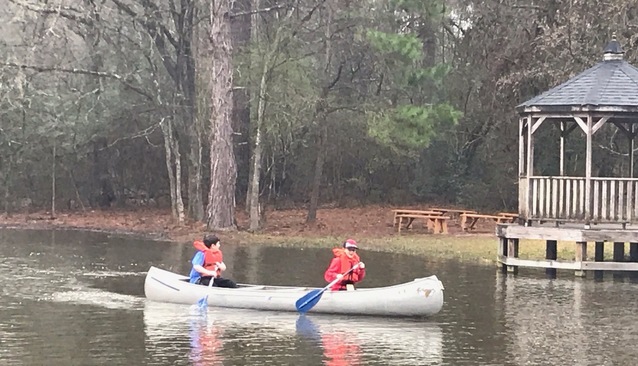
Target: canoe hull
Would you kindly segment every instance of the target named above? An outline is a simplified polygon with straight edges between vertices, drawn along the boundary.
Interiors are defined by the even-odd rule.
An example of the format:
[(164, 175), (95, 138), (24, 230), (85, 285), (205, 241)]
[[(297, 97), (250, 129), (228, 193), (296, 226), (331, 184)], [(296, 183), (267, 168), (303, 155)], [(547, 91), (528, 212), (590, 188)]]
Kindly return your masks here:
[[(164, 302), (186, 304), (195, 304), (208, 294), (208, 306), (296, 312), (295, 302), (314, 288), (276, 286), (242, 285), (237, 289), (231, 289), (190, 284), (187, 277), (151, 266), (145, 280), (145, 295), (150, 300)], [(430, 316), (439, 312), (443, 304), (443, 285), (435, 275), (402, 284), (378, 288), (358, 289), (354, 291), (324, 291), (320, 301), (309, 311), (315, 313), (324, 313), (385, 316)]]

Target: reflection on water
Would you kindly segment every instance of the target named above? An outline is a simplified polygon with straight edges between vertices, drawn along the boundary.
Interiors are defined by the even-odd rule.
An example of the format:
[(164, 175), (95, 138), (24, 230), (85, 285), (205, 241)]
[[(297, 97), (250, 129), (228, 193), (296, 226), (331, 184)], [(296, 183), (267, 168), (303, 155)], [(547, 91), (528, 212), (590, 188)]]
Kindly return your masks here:
[(365, 359), (364, 355), (372, 353), (379, 355), (379, 364), (392, 365), (408, 365), (412, 364), (427, 365), (439, 365), (442, 361), (442, 330), (436, 323), (365, 318), (343, 319), (339, 322), (330, 321), (326, 318), (307, 316), (299, 316), (296, 322), (296, 331), (298, 336), (309, 340), (317, 344), (322, 348), (324, 364), (333, 366), (370, 364), (370, 360)]
[(324, 361), (325, 365), (333, 366), (354, 365), (361, 365), (361, 358), (362, 350), (357, 339), (358, 333), (356, 329), (347, 329), (335, 332), (327, 332), (322, 333), (317, 325), (307, 316), (299, 316), (296, 322), (296, 329), (299, 336), (304, 337), (316, 343), (323, 349)]
[[(147, 351), (155, 358), (166, 358), (166, 342), (172, 342), (171, 353), (175, 352), (180, 336), (189, 334), (189, 342), (182, 345), (193, 363), (199, 365), (222, 364), (225, 359), (234, 365), (235, 357), (246, 357), (248, 353), (237, 354), (232, 350), (237, 347), (236, 339), (241, 339), (250, 345), (249, 356), (255, 364), (271, 363), (278, 364), (284, 357), (290, 364), (319, 365), (440, 365), (442, 356), (442, 330), (437, 324), (427, 321), (388, 319), (368, 317), (351, 317), (316, 315), (303, 316), (292, 313), (265, 312), (236, 309), (209, 309), (203, 311), (195, 306), (146, 302), (144, 309), (144, 321), (147, 340)], [(301, 353), (299, 349), (306, 349), (311, 351)]]
[(198, 310), (201, 314), (193, 316), (189, 320), (190, 329), (189, 334), (191, 340), (190, 345), (190, 350), (189, 359), (195, 366), (223, 364), (223, 358), (221, 354), (223, 333), (223, 328), (215, 324), (213, 319), (209, 318), (207, 310)]
[[(187, 274), (193, 251), (191, 244), (160, 243), (107, 234), (60, 231), (0, 230), (0, 365), (13, 365), (319, 365), (634, 365), (638, 353), (633, 345), (638, 338), (638, 316), (635, 311), (638, 300), (638, 284), (573, 278), (570, 273), (548, 281), (541, 272), (521, 271), (519, 276), (500, 275), (494, 268), (448, 261), (436, 261), (392, 253), (362, 252), (368, 272), (362, 286), (371, 287), (403, 282), (435, 273), (445, 285), (445, 303), (441, 312), (428, 320), (370, 318), (310, 314), (304, 317), (291, 313), (260, 312), (209, 307), (203, 314), (197, 307), (147, 302), (143, 295), (144, 274), (151, 265)], [(332, 254), (327, 250), (233, 246), (225, 244), (230, 277), (242, 282), (284, 285), (323, 285), (322, 274)]]
[(638, 353), (626, 346), (638, 340), (638, 315), (635, 311), (638, 296), (636, 284), (611, 282), (597, 282), (585, 279), (568, 277), (559, 279), (549, 280), (544, 278), (514, 277), (497, 274), (496, 279), (497, 307), (502, 307), (508, 336), (512, 340), (508, 345), (508, 352), (516, 364), (531, 365), (553, 365), (556, 359), (570, 360), (573, 365), (628, 365), (635, 364), (635, 357)]

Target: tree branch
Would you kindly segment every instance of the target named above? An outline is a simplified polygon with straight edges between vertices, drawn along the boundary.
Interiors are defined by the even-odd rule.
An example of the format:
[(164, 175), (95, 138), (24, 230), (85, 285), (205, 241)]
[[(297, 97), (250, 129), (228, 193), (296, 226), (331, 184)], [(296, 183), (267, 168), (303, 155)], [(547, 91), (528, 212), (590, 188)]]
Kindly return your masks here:
[(154, 101), (154, 97), (142, 89), (133, 85), (129, 82), (125, 78), (118, 74), (98, 71), (94, 71), (82, 69), (72, 68), (49, 67), (9, 63), (0, 62), (0, 65), (15, 68), (33, 70), (39, 72), (58, 72), (93, 76), (118, 80), (127, 87), (132, 90), (145, 97), (150, 101)]
[(275, 10), (282, 9), (286, 7), (287, 6), (279, 4), (268, 8), (259, 9), (247, 11), (233, 13), (229, 14), (229, 18), (233, 18), (246, 15), (251, 15), (261, 13), (269, 12)]
[(514, 9), (530, 9), (540, 11), (545, 10), (539, 6), (535, 5), (520, 5), (516, 4), (518, 5), (511, 5), (510, 7)]
[(137, 138), (144, 137), (151, 146), (156, 147), (156, 145), (151, 142), (148, 138), (160, 125), (161, 122), (158, 122), (132, 135), (115, 139), (114, 141), (104, 147), (99, 149), (100, 151), (111, 147), (124, 140), (132, 140)]
[(333, 88), (337, 83), (339, 80), (341, 76), (341, 75), (344, 65), (343, 61), (339, 66), (338, 71), (337, 69), (337, 74), (331, 83), (327, 85), (327, 89), (329, 90)]
[(452, 19), (448, 19), (448, 24), (444, 23), (442, 25), (446, 32), (456, 41), (458, 41), (458, 36), (450, 26), (451, 25), (455, 27), (461, 34), (464, 37), (466, 34), (465, 30), (458, 24), (453, 21)]
[(301, 20), (298, 26), (292, 33), (292, 37), (295, 37), (297, 33), (303, 24), (311, 19), (314, 12), (322, 6), (326, 1), (327, 0), (322, 0), (313, 7)]
[[(89, 17), (84, 17), (80, 15), (84, 12), (79, 10), (72, 7), (65, 6), (51, 7), (40, 6), (20, 1), (12, 0), (8, 0), (12, 3), (25, 8), (31, 11), (43, 14), (56, 14), (60, 16), (71, 20), (76, 21), (89, 26), (93, 26), (93, 20)], [(71, 12), (79, 13), (77, 15), (71, 14)]]
[[(178, 80), (175, 63), (172, 59), (166, 48), (166, 44), (163, 35), (168, 39), (169, 43), (176, 47), (177, 43), (170, 34), (169, 30), (157, 22), (151, 22), (141, 19), (137, 13), (127, 5), (118, 0), (111, 0), (118, 8), (141, 23), (153, 40), (160, 53), (162, 61), (167, 71), (173, 80)], [(159, 28), (159, 33), (157, 28)]]

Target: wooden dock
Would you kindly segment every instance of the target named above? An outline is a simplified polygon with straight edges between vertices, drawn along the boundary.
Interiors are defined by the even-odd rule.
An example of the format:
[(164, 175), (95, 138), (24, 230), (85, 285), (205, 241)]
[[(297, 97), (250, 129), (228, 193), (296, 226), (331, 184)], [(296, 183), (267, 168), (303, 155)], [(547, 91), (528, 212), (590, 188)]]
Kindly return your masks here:
[[(602, 225), (588, 228), (584, 225), (566, 224), (557, 227), (548, 225), (526, 226), (514, 224), (498, 224), (496, 231), (498, 242), (498, 251), (497, 260), (504, 271), (516, 273), (519, 267), (545, 268), (548, 275), (556, 275), (556, 269), (573, 270), (576, 276), (585, 276), (587, 271), (593, 271), (596, 277), (602, 276), (602, 271), (638, 271), (638, 228), (629, 228), (616, 225)], [(546, 241), (546, 257), (542, 259), (520, 259), (518, 255), (520, 242), (521, 239), (542, 240)], [(575, 248), (575, 258), (571, 261), (557, 261), (557, 244), (559, 242), (574, 242)], [(604, 244), (613, 244), (613, 258), (605, 261), (604, 254)], [(588, 256), (588, 243), (594, 244), (594, 258)], [(629, 243), (629, 256), (626, 257), (626, 248)]]

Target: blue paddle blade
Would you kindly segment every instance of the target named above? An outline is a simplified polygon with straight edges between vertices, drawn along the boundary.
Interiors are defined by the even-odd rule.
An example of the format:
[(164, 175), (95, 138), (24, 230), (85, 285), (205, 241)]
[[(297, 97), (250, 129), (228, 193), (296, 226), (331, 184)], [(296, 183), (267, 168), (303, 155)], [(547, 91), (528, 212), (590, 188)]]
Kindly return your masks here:
[(198, 301), (198, 306), (201, 308), (199, 309), (207, 307), (207, 301), (208, 295), (207, 295)]
[(321, 298), (321, 296), (326, 289), (316, 289), (309, 292), (305, 295), (298, 299), (295, 304), (297, 309), (300, 313), (305, 313), (315, 306)]

